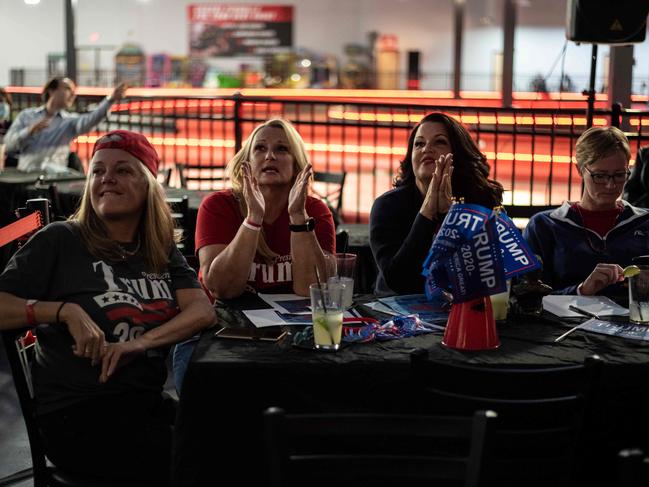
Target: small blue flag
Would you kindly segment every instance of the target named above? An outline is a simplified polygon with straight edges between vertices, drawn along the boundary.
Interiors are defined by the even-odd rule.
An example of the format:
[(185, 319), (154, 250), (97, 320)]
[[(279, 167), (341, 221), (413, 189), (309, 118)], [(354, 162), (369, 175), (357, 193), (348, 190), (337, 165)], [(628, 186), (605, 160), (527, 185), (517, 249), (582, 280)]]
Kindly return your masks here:
[(463, 302), (480, 297), (499, 293), (506, 291), (506, 281), (502, 254), (499, 244), (495, 213), (483, 206), (471, 204), (453, 204), (438, 232), (424, 265), (423, 273), (426, 277), (426, 293), (432, 298), (435, 294), (435, 288), (450, 289), (455, 302)]
[(496, 223), (500, 247), (502, 251), (506, 278), (510, 279), (514, 277), (540, 268), (541, 265), (534, 253), (530, 250), (522, 235), (513, 222), (504, 211), (497, 212)]

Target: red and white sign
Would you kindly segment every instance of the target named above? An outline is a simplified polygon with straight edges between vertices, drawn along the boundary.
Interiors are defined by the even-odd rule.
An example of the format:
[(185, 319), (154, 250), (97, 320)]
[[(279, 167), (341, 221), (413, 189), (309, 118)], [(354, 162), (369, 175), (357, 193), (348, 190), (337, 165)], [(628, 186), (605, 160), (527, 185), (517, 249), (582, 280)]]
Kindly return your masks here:
[(188, 11), (190, 38), (190, 55), (198, 57), (248, 55), (264, 55), (288, 51), (292, 46), (292, 34), (293, 6), (230, 4), (195, 4), (188, 6)]

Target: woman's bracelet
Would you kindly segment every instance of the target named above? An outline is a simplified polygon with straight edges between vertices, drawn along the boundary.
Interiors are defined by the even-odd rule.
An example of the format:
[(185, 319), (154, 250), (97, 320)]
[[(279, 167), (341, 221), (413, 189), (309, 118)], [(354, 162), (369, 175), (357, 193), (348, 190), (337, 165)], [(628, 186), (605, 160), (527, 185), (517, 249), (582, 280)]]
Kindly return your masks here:
[(261, 229), (261, 225), (255, 223), (250, 221), (247, 219), (245, 219), (242, 224), (245, 227), (251, 230), (256, 231), (260, 231)]
[(63, 301), (58, 308), (56, 314), (56, 324), (61, 323), (60, 318), (60, 313), (63, 307), (68, 303), (67, 301)]

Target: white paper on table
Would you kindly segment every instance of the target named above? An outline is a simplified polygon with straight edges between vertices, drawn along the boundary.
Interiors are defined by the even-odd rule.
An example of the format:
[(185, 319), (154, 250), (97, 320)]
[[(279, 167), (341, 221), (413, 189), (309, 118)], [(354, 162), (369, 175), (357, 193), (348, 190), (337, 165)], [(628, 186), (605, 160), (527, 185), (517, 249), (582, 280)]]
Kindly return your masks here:
[(372, 302), (362, 304), (375, 311), (395, 316), (399, 316), (400, 314), (390, 308), (386, 305), (378, 301), (374, 301)]
[[(255, 327), (260, 328), (272, 326), (289, 326), (296, 325), (300, 326), (307, 325), (312, 325), (312, 318), (311, 314), (293, 314), (294, 317), (303, 317), (303, 320), (298, 320), (286, 321), (273, 309), (265, 309), (261, 310), (246, 310), (242, 311), (247, 318), (252, 322)], [(343, 315), (344, 318), (355, 317), (350, 312), (346, 311)]]
[(304, 322), (298, 323), (290, 323), (282, 319), (281, 318), (274, 309), (266, 309), (262, 310), (244, 310), (243, 313), (257, 328), (262, 328), (271, 326), (288, 325), (311, 325), (311, 315), (304, 315), (305, 319)]
[[(283, 313), (300, 314), (311, 314), (310, 307), (310, 298), (293, 294), (275, 294), (257, 293), (261, 298), (275, 309)], [(309, 303), (308, 310), (295, 311), (294, 309), (290, 309), (282, 305), (281, 302), (292, 302), (301, 303), (305, 301)]]
[(598, 316), (629, 316), (629, 310), (619, 305), (609, 298), (605, 296), (555, 295), (550, 295), (542, 297), (543, 309), (559, 317), (570, 318), (583, 318), (583, 315), (568, 308), (571, 305)]

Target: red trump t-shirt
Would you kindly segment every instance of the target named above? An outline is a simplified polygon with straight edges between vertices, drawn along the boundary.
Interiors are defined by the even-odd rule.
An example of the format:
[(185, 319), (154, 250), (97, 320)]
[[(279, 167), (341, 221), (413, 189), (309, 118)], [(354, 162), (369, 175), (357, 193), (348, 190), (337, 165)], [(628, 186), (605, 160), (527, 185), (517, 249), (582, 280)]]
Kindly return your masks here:
[[(257, 254), (249, 268), (248, 285), (256, 291), (292, 292), (292, 270), (288, 208), (286, 207), (272, 224), (263, 224), (264, 236), (268, 245), (278, 256), (273, 263), (267, 263)], [(232, 190), (217, 191), (204, 199), (198, 211), (195, 240), (197, 253), (201, 247), (216, 244), (227, 245), (233, 240), (244, 219), (240, 212), (239, 205)], [(305, 205), (307, 214), (315, 219), (315, 235), (322, 249), (331, 253), (335, 252), (335, 230), (331, 212), (321, 200), (308, 196)]]

